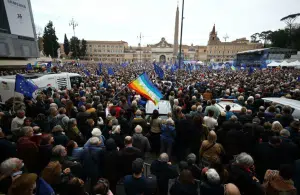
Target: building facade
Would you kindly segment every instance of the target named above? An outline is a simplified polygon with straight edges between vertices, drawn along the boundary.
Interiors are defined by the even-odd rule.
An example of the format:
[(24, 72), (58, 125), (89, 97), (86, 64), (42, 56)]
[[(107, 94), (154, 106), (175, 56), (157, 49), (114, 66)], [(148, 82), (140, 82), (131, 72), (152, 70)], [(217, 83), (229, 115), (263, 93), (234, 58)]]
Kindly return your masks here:
[(125, 61), (125, 56), (124, 49), (128, 47), (128, 43), (124, 41), (93, 41), (87, 40), (87, 47), (86, 56), (83, 58), (86, 60), (100, 61), (104, 63), (120, 63)]
[(217, 33), (214, 24), (212, 31), (210, 32), (209, 39), (207, 46), (207, 52), (206, 50), (207, 56), (207, 61), (223, 62), (232, 60), (236, 57), (236, 53), (248, 50), (258, 49), (263, 47), (262, 44), (258, 43), (251, 43), (245, 38), (243, 38), (237, 39), (231, 42), (221, 42), (217, 35)]
[[(84, 60), (91, 60), (106, 63), (120, 63), (125, 62), (134, 63), (138, 62), (142, 63), (155, 61), (162, 63), (174, 63), (179, 55), (179, 47), (178, 43), (179, 33), (179, 9), (177, 5), (175, 17), (175, 21), (174, 40), (173, 44), (169, 43), (164, 37), (156, 44), (150, 44), (145, 47), (140, 45), (136, 46), (128, 46), (128, 43), (124, 41), (91, 41), (87, 40), (87, 51)], [(238, 52), (262, 48), (262, 44), (256, 43), (251, 43), (246, 38), (242, 38), (229, 42), (223, 42), (218, 38), (215, 26), (214, 24), (212, 31), (210, 32), (207, 46), (192, 45), (182, 45), (182, 55), (184, 60), (208, 62), (212, 61), (219, 62), (229, 61), (233, 60)], [(61, 47), (61, 52), (64, 50)]]

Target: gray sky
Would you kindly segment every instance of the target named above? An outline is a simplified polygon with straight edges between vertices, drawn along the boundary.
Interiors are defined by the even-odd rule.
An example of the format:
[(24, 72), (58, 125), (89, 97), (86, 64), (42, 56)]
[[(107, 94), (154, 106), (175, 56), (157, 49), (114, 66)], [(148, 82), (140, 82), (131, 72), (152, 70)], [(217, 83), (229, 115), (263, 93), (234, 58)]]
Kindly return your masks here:
[[(174, 36), (175, 14), (178, 0), (31, 0), (31, 4), (33, 9), (35, 24), (43, 29), (49, 20), (53, 21), (59, 41), (63, 42), (65, 32), (69, 38), (74, 35), (69, 23), (72, 17), (77, 21), (76, 36), (88, 40), (106, 40), (115, 41), (120, 40), (127, 41), (129, 45), (136, 46), (139, 42), (138, 36), (141, 31), (143, 36), (142, 45), (150, 44), (154, 44), (160, 41), (161, 37), (165, 37), (169, 43), (173, 43)], [(229, 41), (239, 38), (244, 37), (250, 38), (253, 33), (269, 30), (276, 30), (285, 26), (285, 24), (279, 20), (284, 16), (300, 12), (300, 0), (194, 0), (185, 0), (183, 39), (183, 44), (206, 45), (207, 43), (209, 34), (215, 22), (219, 38), (223, 41), (223, 38), (226, 33), (229, 35)], [(181, 1), (179, 3), (181, 19)], [(300, 19), (296, 20), (299, 24)]]

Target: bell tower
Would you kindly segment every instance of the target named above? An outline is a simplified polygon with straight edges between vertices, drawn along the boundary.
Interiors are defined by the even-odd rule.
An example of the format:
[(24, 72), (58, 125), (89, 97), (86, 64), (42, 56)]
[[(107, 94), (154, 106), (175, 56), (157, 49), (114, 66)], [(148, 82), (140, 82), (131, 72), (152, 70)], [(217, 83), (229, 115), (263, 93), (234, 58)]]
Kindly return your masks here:
[(208, 45), (218, 43), (220, 42), (220, 40), (217, 35), (217, 33), (215, 29), (215, 23), (212, 30), (210, 33), (209, 38)]

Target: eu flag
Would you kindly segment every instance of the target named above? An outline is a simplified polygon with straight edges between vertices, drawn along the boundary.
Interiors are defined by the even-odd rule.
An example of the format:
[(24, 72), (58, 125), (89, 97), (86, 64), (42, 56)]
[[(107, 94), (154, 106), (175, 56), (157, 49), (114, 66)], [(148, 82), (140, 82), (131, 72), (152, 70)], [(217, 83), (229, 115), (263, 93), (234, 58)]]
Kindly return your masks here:
[(100, 63), (98, 64), (100, 75), (102, 72), (102, 63)]
[(28, 80), (23, 76), (19, 74), (16, 75), (15, 86), (15, 92), (17, 92), (22, 94), (26, 97), (32, 98), (32, 93), (36, 91), (39, 88), (30, 80)]
[(254, 72), (254, 68), (251, 66), (250, 66), (248, 74), (250, 75)]
[(161, 79), (165, 78), (164, 77), (164, 72), (158, 65), (154, 64), (154, 68), (155, 72), (159, 77)]
[(28, 63), (26, 66), (26, 71), (33, 70), (33, 68), (31, 64), (32, 63)]
[(114, 75), (114, 71), (113, 68), (109, 67), (111, 68), (108, 68), (108, 75)]
[(90, 77), (91, 76), (89, 71), (86, 69), (83, 70), (83, 71), (86, 75), (86, 76)]
[(100, 76), (101, 74), (100, 70), (96, 69), (96, 75)]

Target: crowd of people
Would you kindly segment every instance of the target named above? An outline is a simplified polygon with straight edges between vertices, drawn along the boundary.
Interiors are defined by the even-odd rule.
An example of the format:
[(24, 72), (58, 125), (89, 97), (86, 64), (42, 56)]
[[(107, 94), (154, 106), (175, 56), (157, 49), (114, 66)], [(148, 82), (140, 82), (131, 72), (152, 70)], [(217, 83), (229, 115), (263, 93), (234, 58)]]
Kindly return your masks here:
[[(83, 68), (91, 73), (88, 77), (80, 66), (69, 64), (59, 67), (59, 71), (82, 74), (83, 82), (68, 89), (44, 89), (34, 100), (27, 97), (13, 101), (14, 106), (9, 102), (1, 108), (0, 117), (1, 130), (0, 135), (0, 193), (12, 195), (52, 194), (71, 195), (97, 194), (106, 195), (117, 194), (117, 186), (121, 186), (127, 195), (155, 194), (162, 195), (218, 195), (229, 194), (233, 195), (288, 194), (294, 195), (300, 192), (300, 131), (300, 122), (292, 116), (292, 108), (286, 106), (279, 108), (269, 102), (264, 102), (263, 97), (283, 97), (291, 99), (300, 100), (299, 70), (289, 69), (257, 70), (250, 74), (246, 71), (212, 70), (205, 68), (190, 72), (179, 70), (173, 73), (169, 70), (164, 71), (165, 82), (156, 77), (152, 64), (131, 64), (126, 67), (112, 66), (115, 73), (108, 75), (104, 65), (100, 76), (95, 75), (98, 64), (90, 63)], [(161, 116), (158, 110), (154, 110), (150, 116), (146, 116), (145, 109), (146, 100), (134, 91), (126, 87), (128, 83), (138, 77), (142, 72), (146, 72), (154, 84), (163, 93), (163, 100), (168, 100), (172, 107), (167, 116)], [(219, 98), (236, 100), (243, 108), (238, 112), (233, 112), (229, 105), (222, 111), (215, 106)], [(149, 154), (154, 155), (157, 159), (149, 163)]]

